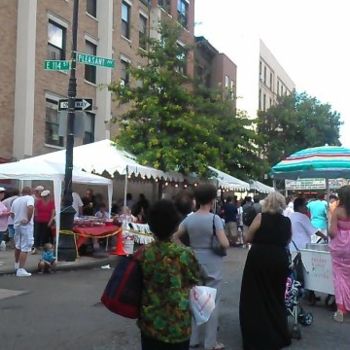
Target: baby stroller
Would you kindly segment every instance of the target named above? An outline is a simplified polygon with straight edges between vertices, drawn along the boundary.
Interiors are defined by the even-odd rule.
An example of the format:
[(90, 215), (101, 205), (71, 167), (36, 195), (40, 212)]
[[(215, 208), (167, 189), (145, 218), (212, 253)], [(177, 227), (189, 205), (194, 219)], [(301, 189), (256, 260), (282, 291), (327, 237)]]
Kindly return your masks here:
[(301, 339), (301, 335), (300, 324), (304, 326), (310, 326), (313, 321), (313, 317), (312, 313), (304, 311), (300, 305), (299, 300), (303, 294), (303, 290), (302, 285), (295, 277), (295, 271), (291, 270), (289, 277), (287, 279), (285, 297), (285, 303), (287, 312), (288, 320), (288, 325), (290, 332), (291, 337), (295, 339)]

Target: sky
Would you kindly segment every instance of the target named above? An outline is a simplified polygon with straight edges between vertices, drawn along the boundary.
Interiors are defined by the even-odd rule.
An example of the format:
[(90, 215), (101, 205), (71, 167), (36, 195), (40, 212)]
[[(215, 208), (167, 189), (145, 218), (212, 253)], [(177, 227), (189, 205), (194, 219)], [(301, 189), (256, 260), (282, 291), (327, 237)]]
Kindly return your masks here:
[(235, 61), (233, 55), (229, 53), (234, 51), (229, 38), (238, 31), (247, 31), (256, 33), (264, 42), (294, 82), (297, 92), (306, 92), (310, 95), (315, 97), (323, 103), (329, 103), (335, 111), (339, 112), (344, 123), (341, 129), (341, 141), (344, 146), (350, 147), (350, 101), (349, 97), (350, 89), (350, 31), (349, 24), (350, 2), (346, 0), (195, 0), (195, 35), (205, 37), (217, 49)]

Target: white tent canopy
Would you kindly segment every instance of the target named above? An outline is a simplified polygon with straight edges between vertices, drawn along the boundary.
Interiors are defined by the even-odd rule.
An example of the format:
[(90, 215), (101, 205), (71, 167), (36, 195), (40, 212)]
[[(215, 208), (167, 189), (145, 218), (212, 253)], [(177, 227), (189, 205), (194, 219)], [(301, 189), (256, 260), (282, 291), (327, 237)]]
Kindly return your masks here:
[(250, 189), (261, 193), (265, 193), (267, 194), (275, 191), (273, 187), (268, 186), (260, 182), (255, 180), (251, 180), (250, 183)]
[[(61, 200), (62, 194), (62, 183), (64, 179), (65, 169), (65, 162), (61, 163), (58, 163), (47, 160), (39, 159), (41, 157), (34, 157), (16, 162), (3, 164), (0, 165), (0, 179), (12, 179), (24, 181), (27, 180), (46, 180), (53, 181), (55, 207), (56, 211), (56, 224), (57, 240), (56, 249), (57, 251), (59, 237), (60, 227)], [(112, 181), (103, 177), (85, 172), (79, 169), (73, 168), (72, 181), (77, 183), (99, 185), (108, 185), (108, 199), (109, 209), (111, 208), (113, 187)]]
[[(101, 174), (106, 171), (113, 177), (116, 172), (121, 175), (130, 175), (132, 174), (146, 178), (163, 179), (167, 181), (174, 181), (181, 182), (184, 180), (182, 175), (178, 173), (167, 173), (151, 167), (141, 165), (136, 161), (136, 157), (125, 151), (118, 149), (115, 143), (110, 140), (106, 139), (104, 140), (80, 146), (74, 147), (73, 156), (74, 167), (84, 170), (88, 172)], [(42, 155), (34, 158), (40, 160), (51, 160), (58, 163), (65, 163), (65, 150), (54, 152)]]
[(249, 183), (243, 181), (238, 179), (215, 168), (210, 166), (207, 167), (211, 170), (211, 171), (215, 173), (215, 176), (212, 178), (218, 181), (218, 185), (223, 188), (231, 190), (241, 191), (245, 191), (250, 189), (250, 187)]

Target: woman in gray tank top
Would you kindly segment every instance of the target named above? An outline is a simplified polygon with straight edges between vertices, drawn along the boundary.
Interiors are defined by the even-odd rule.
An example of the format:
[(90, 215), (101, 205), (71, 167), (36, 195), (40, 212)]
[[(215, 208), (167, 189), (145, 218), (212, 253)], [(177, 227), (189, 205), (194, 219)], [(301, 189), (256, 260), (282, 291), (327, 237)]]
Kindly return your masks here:
[[(217, 342), (218, 316), (219, 306), (221, 294), (222, 268), (223, 258), (215, 254), (211, 247), (213, 232), (213, 221), (215, 226), (217, 238), (221, 245), (225, 248), (229, 248), (229, 242), (224, 232), (223, 224), (220, 217), (211, 213), (212, 206), (217, 194), (216, 188), (210, 184), (205, 184), (197, 187), (195, 191), (195, 198), (199, 208), (196, 212), (187, 216), (181, 224), (178, 231), (174, 236), (174, 240), (180, 243), (180, 238), (186, 233), (188, 233), (190, 244), (202, 269), (203, 284), (217, 289), (216, 306), (208, 322), (203, 325), (205, 327), (204, 344), (204, 348), (210, 350), (217, 350), (224, 349), (224, 345)], [(193, 320), (192, 325), (192, 333), (190, 343), (190, 347), (197, 347), (201, 343), (200, 334), (200, 329), (202, 326), (197, 326)]]

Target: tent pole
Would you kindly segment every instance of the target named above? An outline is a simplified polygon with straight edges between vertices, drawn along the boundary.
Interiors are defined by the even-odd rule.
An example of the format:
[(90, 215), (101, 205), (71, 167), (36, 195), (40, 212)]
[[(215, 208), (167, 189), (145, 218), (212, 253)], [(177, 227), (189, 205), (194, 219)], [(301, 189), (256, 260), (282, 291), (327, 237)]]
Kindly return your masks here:
[(124, 185), (124, 207), (128, 206), (127, 205), (127, 198), (128, 182), (128, 166), (126, 166), (125, 182)]
[(327, 177), (326, 182), (326, 198), (327, 202), (329, 201), (330, 191), (329, 180)]
[(276, 182), (275, 178), (274, 180), (273, 178), (273, 187), (275, 190), (276, 191), (277, 191)]

